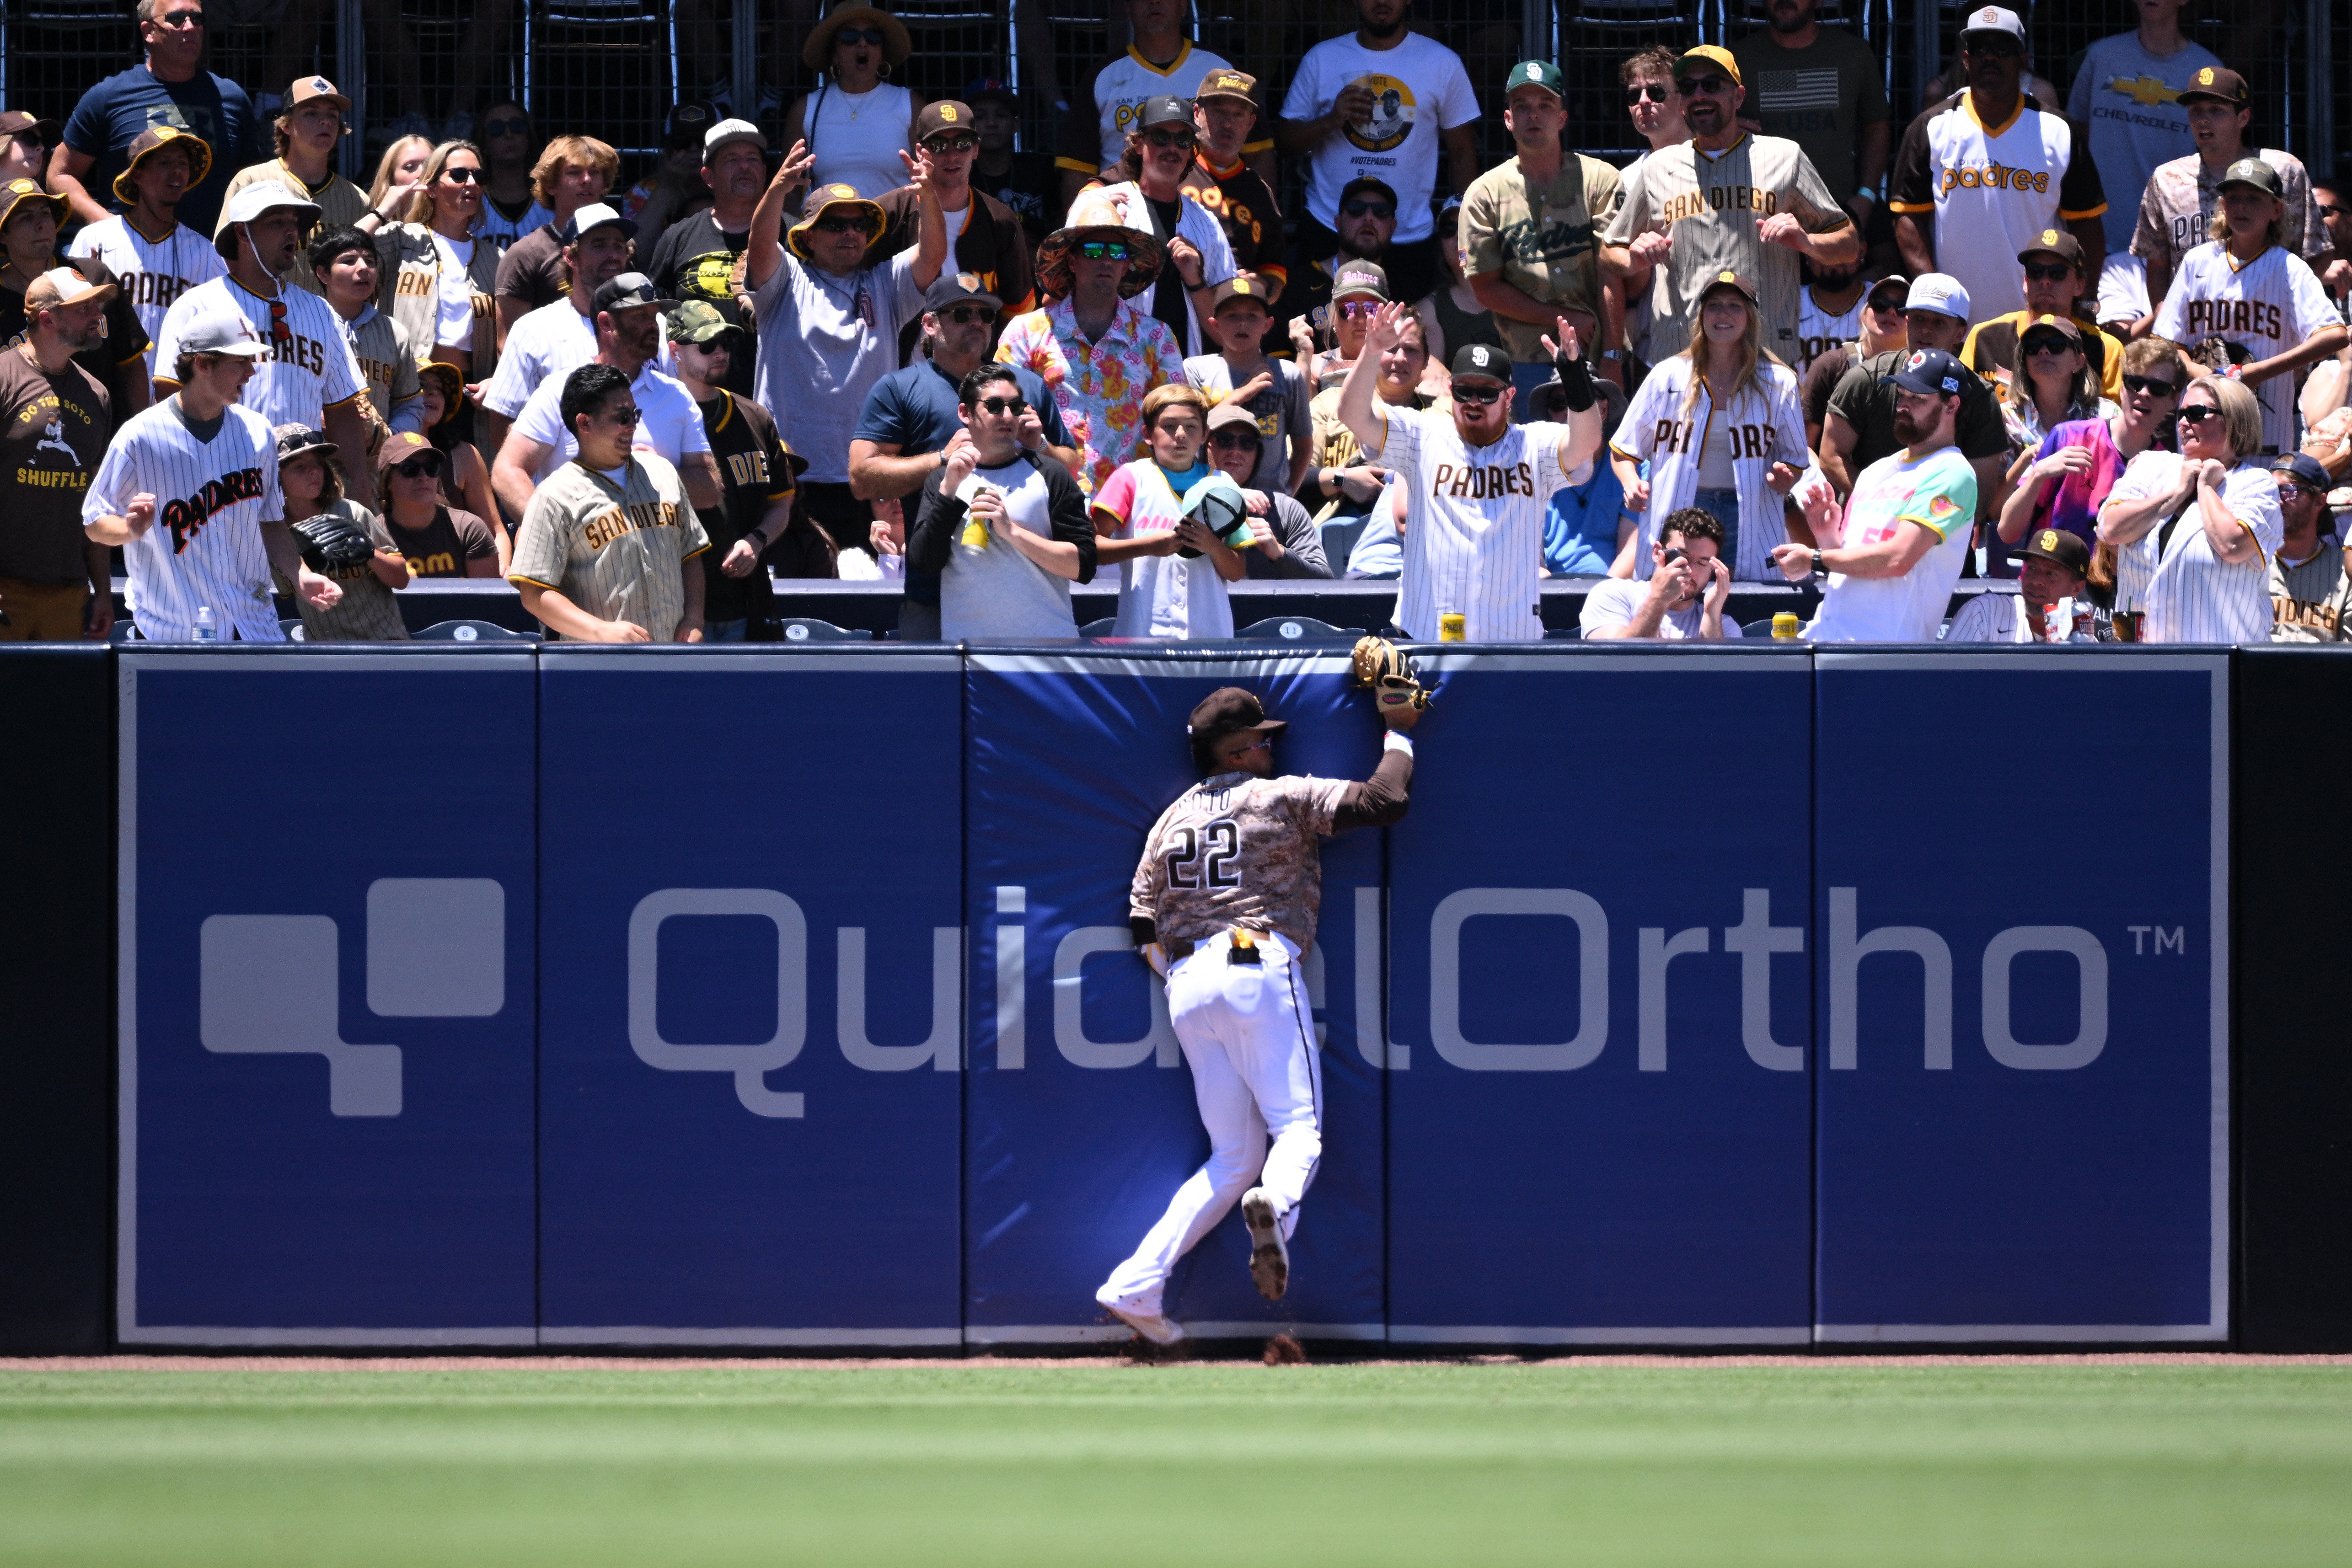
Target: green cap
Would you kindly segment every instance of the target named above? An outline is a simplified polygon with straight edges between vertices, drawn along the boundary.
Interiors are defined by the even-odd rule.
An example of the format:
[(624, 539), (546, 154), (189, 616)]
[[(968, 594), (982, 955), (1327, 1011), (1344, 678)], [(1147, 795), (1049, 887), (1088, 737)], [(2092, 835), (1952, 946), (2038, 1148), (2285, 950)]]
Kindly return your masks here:
[(1506, 81), (1506, 98), (1520, 85), (1535, 85), (1564, 101), (1565, 98), (1563, 78), (1557, 67), (1547, 61), (1530, 60), (1515, 65)]
[(726, 319), (711, 303), (694, 300), (682, 303), (667, 314), (665, 323), (667, 339), (674, 343), (705, 344), (727, 333), (740, 332), (740, 329)]

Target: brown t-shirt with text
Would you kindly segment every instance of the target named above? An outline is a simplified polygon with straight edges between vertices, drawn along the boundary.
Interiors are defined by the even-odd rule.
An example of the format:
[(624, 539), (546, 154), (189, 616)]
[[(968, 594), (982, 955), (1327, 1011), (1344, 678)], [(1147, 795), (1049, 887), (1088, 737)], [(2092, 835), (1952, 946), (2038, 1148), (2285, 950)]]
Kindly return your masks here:
[(402, 552), (413, 578), (460, 578), (468, 576), (467, 561), (496, 558), (496, 544), (486, 521), (467, 511), (436, 506), (431, 523), (422, 529), (411, 529), (387, 520), (392, 545)]
[(89, 478), (96, 472), (112, 430), (110, 395), (76, 362), (53, 377), (41, 370), (20, 347), (0, 349), (0, 577), (44, 584), (87, 583), (81, 507)]

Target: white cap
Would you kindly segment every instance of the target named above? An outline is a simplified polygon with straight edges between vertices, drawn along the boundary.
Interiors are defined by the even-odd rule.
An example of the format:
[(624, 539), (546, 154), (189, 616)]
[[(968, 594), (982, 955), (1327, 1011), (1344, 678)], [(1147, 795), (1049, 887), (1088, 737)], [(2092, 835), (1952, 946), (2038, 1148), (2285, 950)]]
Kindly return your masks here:
[(638, 225), (605, 203), (595, 203), (580, 207), (556, 237), (567, 246), (581, 235), (601, 226), (618, 225), (626, 236), (634, 238), (638, 231)]
[(1940, 273), (1925, 273), (1911, 281), (1905, 307), (1906, 312), (1926, 310), (1948, 315), (1965, 322), (1970, 320), (1970, 300), (1967, 290), (1955, 277)]
[(220, 227), (254, 221), (268, 212), (283, 208), (314, 215), (322, 211), (317, 204), (294, 193), (282, 183), (272, 181), (259, 181), (240, 189), (229, 200), (222, 214)]
[(2015, 37), (2021, 46), (2026, 42), (2025, 29), (2018, 15), (2013, 11), (1998, 6), (1984, 5), (1969, 12), (1961, 23), (1960, 36), (1963, 40), (1973, 32), (2001, 32)]
[(706, 158), (724, 143), (740, 141), (751, 142), (765, 151), (766, 143), (764, 134), (756, 124), (740, 118), (729, 118), (719, 121), (707, 132), (703, 142)]
[(225, 304), (216, 304), (196, 310), (182, 329), (176, 350), (184, 354), (216, 353), (258, 360), (268, 357), (270, 350), (241, 313)]

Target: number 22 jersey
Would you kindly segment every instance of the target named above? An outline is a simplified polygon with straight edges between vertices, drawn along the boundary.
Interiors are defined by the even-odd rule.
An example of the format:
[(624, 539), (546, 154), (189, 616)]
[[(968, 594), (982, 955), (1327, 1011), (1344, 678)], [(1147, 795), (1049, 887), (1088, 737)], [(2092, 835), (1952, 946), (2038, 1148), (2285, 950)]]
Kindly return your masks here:
[(1191, 788), (1165, 810), (1152, 829), (1130, 887), (1130, 915), (1153, 920), (1160, 940), (1202, 940), (1233, 925), (1279, 933), (1304, 951), (1311, 945), (1318, 922), (1321, 892), (1318, 838), (1330, 835), (1349, 780), (1293, 775), (1268, 779), (1234, 771), (1214, 776)]

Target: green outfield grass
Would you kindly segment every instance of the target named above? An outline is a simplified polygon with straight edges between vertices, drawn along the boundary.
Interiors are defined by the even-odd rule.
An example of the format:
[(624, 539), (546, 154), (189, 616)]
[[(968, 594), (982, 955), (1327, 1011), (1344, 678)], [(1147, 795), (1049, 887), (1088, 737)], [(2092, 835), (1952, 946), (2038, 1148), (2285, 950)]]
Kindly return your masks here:
[(2352, 1366), (1735, 1366), (1695, 1363), (1660, 1369), (1564, 1365), (914, 1367), (771, 1370), (0, 1374), (0, 1563), (34, 1564), (577, 1565), (667, 1563), (1226, 1568), (1238, 1564), (2341, 1564), (2352, 1556)]

